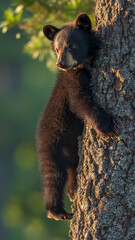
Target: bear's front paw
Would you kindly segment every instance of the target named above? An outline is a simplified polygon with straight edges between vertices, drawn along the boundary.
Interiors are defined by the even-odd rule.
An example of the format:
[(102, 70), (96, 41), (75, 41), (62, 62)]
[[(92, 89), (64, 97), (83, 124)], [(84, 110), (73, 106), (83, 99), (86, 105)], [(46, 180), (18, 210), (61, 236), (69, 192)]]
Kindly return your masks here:
[(102, 137), (115, 138), (113, 137), (118, 137), (119, 134), (118, 129), (118, 123), (114, 117), (109, 114), (105, 112), (101, 113), (103, 114), (100, 114), (98, 121), (96, 124), (96, 129), (95, 129), (99, 135), (100, 134)]

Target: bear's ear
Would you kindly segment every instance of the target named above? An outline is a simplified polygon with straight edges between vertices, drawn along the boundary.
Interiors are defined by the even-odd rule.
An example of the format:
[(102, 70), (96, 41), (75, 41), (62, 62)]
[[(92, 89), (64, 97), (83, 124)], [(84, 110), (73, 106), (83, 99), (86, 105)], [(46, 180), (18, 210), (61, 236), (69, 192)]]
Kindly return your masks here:
[(92, 26), (91, 25), (91, 21), (87, 14), (85, 13), (83, 13), (79, 15), (78, 16), (76, 20), (76, 23), (75, 24), (76, 28), (81, 28), (89, 31), (90, 29), (91, 31)]
[(43, 32), (46, 37), (50, 40), (52, 41), (53, 40), (55, 35), (59, 30), (59, 29), (51, 25), (45, 25), (43, 28)]

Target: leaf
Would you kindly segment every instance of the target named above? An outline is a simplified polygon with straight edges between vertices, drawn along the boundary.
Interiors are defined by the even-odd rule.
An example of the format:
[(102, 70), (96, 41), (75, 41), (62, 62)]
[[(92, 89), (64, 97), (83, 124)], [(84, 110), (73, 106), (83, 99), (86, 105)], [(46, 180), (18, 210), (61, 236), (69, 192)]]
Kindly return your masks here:
[(8, 23), (14, 23), (15, 22), (15, 18), (13, 12), (11, 8), (10, 8), (6, 10), (5, 10), (4, 14), (6, 19)]
[(3, 21), (1, 22), (0, 23), (0, 28), (2, 28), (8, 26), (8, 22), (7, 21)]
[(18, 23), (20, 21), (23, 11), (22, 9), (19, 13), (18, 11), (18, 13), (15, 17), (15, 19)]

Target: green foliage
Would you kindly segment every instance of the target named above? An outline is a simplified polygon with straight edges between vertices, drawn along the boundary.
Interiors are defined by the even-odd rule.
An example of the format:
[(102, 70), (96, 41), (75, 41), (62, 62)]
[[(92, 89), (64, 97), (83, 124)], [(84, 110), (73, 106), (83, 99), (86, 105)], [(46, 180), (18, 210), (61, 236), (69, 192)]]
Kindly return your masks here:
[(41, 62), (45, 57), (47, 60), (47, 65), (51, 70), (55, 70), (54, 58), (50, 54), (49, 42), (45, 38), (43, 35), (42, 29), (45, 24), (52, 24), (58, 27), (64, 23), (69, 21), (73, 21), (76, 17), (76, 16), (82, 12), (85, 12), (91, 16), (92, 24), (94, 21), (93, 15), (94, 9), (94, 1), (90, 0), (59, 0), (36, 0), (38, 1), (30, 0), (14, 0), (11, 7), (5, 10), (3, 19), (0, 23), (0, 28), (2, 28), (2, 33), (6, 33), (8, 29), (17, 26), (19, 31), (16, 35), (17, 40), (21, 37), (21, 33), (24, 32), (28, 35), (28, 41), (24, 47), (24, 51), (29, 54), (35, 59), (38, 58)]

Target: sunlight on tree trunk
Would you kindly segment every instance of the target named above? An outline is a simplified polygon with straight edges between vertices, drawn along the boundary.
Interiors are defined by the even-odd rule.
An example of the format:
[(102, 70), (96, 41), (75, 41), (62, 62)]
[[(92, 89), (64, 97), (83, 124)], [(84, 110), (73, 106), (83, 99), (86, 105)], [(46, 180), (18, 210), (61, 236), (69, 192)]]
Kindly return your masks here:
[(134, 0), (96, 0), (95, 25), (97, 31), (99, 32), (102, 39), (102, 46), (98, 58), (92, 71), (92, 78), (91, 82), (93, 87), (93, 92), (97, 100), (106, 110), (114, 115), (121, 122), (119, 139), (111, 139), (107, 142), (98, 136), (88, 123), (84, 130), (83, 137), (81, 137), (79, 142), (80, 148), (79, 152), (80, 158), (80, 162), (78, 168), (78, 181), (76, 193), (76, 198), (73, 207), (74, 216), (71, 225), (70, 235), (73, 240), (131, 240), (135, 239), (135, 216), (133, 213), (135, 209), (134, 180), (134, 165), (133, 161), (135, 149), (135, 123), (134, 119), (135, 101), (134, 95), (135, 91), (135, 5)]

